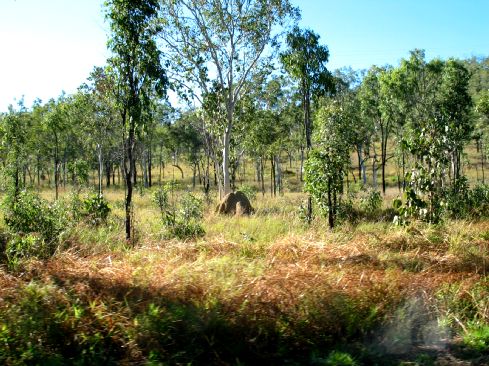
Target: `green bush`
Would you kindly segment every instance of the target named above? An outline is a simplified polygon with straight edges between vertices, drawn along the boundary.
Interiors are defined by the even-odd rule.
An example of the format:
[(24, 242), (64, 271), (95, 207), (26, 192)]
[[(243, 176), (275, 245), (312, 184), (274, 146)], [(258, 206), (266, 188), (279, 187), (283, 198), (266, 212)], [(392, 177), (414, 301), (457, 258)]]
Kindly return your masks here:
[(482, 352), (483, 351), (487, 351), (489, 348), (489, 325), (485, 324), (481, 324), (480, 322), (471, 322), (467, 328), (466, 334), (463, 336), (463, 340), (466, 345), (470, 348), (474, 350)]
[(352, 357), (350, 354), (338, 351), (332, 351), (328, 356), (325, 362), (325, 365), (332, 366), (353, 366), (357, 365), (357, 363)]
[(241, 185), (238, 190), (245, 194), (248, 199), (248, 200), (252, 201), (255, 200), (258, 190), (255, 186), (247, 185)]
[(16, 198), (6, 203), (5, 222), (10, 231), (17, 234), (25, 234), (36, 233), (50, 248), (52, 253), (60, 234), (67, 228), (68, 221), (65, 209), (60, 202), (50, 203), (33, 193), (25, 191), (21, 191)]
[(360, 199), (360, 208), (366, 212), (369, 213), (375, 212), (379, 210), (382, 206), (382, 204), (383, 200), (380, 192), (376, 190), (372, 189), (368, 189), (365, 193)]
[(467, 179), (465, 177), (461, 177), (445, 191), (444, 198), (444, 205), (445, 211), (448, 216), (452, 218), (459, 219), (468, 217), (473, 206), (475, 202), (472, 202), (471, 193)]
[(104, 197), (97, 194), (91, 194), (83, 200), (83, 214), (89, 221), (92, 225), (96, 226), (106, 222), (111, 210), (108, 204), (108, 202)]
[(58, 246), (59, 237), (66, 228), (69, 222), (64, 207), (60, 202), (50, 203), (35, 194), (24, 191), (20, 191), (16, 198), (8, 197), (6, 202), (5, 217), (5, 222), (10, 233), (10, 237), (5, 246), (5, 250), (4, 254), (9, 268), (15, 270), (19, 266), (23, 259), (32, 257), (41, 258), (47, 258), (53, 255)]
[(24, 236), (16, 234), (8, 241), (5, 250), (8, 268), (15, 271), (19, 266), (22, 260), (31, 257), (46, 258), (50, 256), (51, 254), (49, 246), (47, 246), (42, 238), (34, 233), (31, 233)]
[(468, 195), (471, 204), (470, 213), (472, 217), (489, 217), (489, 185), (485, 184), (480, 184), (475, 186), (472, 190), (470, 190)]
[(205, 232), (201, 224), (203, 216), (203, 200), (190, 193), (185, 193), (178, 203), (170, 199), (170, 193), (173, 189), (173, 184), (166, 184), (155, 192), (153, 196), (153, 201), (160, 210), (161, 218), (166, 231), (166, 237), (182, 239), (203, 236)]

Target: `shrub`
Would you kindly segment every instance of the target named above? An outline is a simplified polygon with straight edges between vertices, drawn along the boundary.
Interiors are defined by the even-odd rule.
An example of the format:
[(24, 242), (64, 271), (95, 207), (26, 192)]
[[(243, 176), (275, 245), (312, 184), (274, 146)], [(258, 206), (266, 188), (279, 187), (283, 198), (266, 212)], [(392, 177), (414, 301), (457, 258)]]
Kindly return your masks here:
[(104, 197), (97, 194), (91, 194), (83, 200), (83, 214), (89, 221), (92, 225), (96, 226), (102, 223), (106, 223), (108, 216), (111, 211), (107, 201)]
[(169, 183), (157, 190), (153, 196), (153, 201), (160, 210), (161, 218), (168, 237), (182, 239), (203, 236), (205, 232), (201, 224), (203, 216), (203, 200), (190, 193), (185, 194), (178, 203), (170, 199), (170, 194), (173, 190), (173, 184)]
[(458, 219), (467, 217), (469, 215), (470, 209), (473, 205), (471, 201), (470, 193), (468, 182), (465, 177), (461, 177), (452, 185), (445, 191), (444, 198), (444, 207), (447, 215), (452, 218), (458, 218)]
[(328, 356), (325, 362), (325, 365), (332, 366), (353, 366), (357, 365), (357, 363), (352, 357), (350, 354), (338, 351), (332, 351)]
[(68, 223), (65, 210), (59, 202), (50, 203), (31, 192), (23, 191), (18, 194), (17, 198), (7, 202), (5, 216), (5, 222), (10, 231), (14, 233), (21, 234), (37, 233), (47, 245), (53, 247), (59, 236), (65, 229)]
[(381, 208), (383, 199), (382, 198), (381, 194), (378, 190), (370, 189), (366, 191), (366, 193), (360, 199), (360, 208), (368, 213), (376, 212), (377, 211)]
[(485, 184), (478, 184), (473, 189), (468, 192), (469, 199), (471, 204), (470, 211), (471, 216), (476, 217), (485, 217), (489, 216), (489, 185)]
[(248, 199), (248, 200), (252, 201), (255, 200), (258, 190), (255, 186), (247, 185), (242, 185), (238, 190), (245, 194)]
[(481, 324), (480, 322), (471, 322), (467, 328), (466, 333), (463, 337), (464, 343), (470, 348), (474, 350), (482, 352), (483, 351), (487, 351), (489, 348), (489, 325), (485, 324)]
[(6, 200), (5, 221), (11, 235), (5, 246), (5, 255), (8, 267), (14, 270), (19, 266), (22, 260), (30, 257), (47, 258), (54, 254), (58, 246), (59, 237), (66, 228), (68, 224), (66, 211), (60, 202), (56, 202), (52, 204), (32, 193), (21, 190), (15, 199), (10, 197)]
[(49, 246), (47, 246), (42, 238), (34, 233), (31, 233), (24, 236), (16, 234), (8, 241), (5, 249), (5, 253), (9, 269), (16, 270), (23, 259), (31, 257), (46, 258), (51, 255)]

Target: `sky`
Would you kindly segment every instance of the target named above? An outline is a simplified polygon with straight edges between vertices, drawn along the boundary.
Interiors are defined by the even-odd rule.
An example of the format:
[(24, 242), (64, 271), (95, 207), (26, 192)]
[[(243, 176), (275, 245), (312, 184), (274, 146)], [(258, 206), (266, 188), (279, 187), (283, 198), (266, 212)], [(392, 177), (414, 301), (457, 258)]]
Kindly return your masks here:
[[(349, 66), (355, 69), (364, 69), (373, 65), (398, 64), (401, 58), (408, 57), (409, 51), (415, 48), (425, 49), (427, 58), (439, 57), (445, 59), (450, 57), (463, 58), (489, 55), (489, 0), (291, 0), (302, 12), (300, 26), (308, 28), (319, 34), (321, 43), (327, 45), (330, 51), (329, 70)], [(57, 97), (63, 92), (72, 93), (85, 81), (93, 67), (104, 65), (109, 54), (106, 50), (107, 28), (102, 11), (102, 0), (0, 0), (0, 112), (6, 111), (8, 107), (24, 96), (26, 106), (30, 106), (37, 97), (44, 101)]]

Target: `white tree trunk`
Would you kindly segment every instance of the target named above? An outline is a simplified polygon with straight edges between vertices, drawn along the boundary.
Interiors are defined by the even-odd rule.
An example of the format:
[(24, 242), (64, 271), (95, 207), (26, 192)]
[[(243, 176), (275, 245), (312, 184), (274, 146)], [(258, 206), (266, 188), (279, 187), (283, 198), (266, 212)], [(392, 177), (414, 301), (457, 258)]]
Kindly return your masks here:
[(230, 181), (229, 167), (230, 149), (230, 144), (231, 130), (229, 124), (225, 131), (223, 141), (223, 160), (222, 164), (223, 174), (223, 194), (226, 195), (231, 192)]

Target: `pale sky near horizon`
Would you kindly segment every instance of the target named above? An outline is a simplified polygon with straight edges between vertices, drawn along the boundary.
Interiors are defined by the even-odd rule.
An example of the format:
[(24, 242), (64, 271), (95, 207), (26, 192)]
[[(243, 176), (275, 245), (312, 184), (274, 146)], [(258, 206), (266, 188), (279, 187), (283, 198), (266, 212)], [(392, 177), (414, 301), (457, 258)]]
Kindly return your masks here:
[[(302, 9), (301, 27), (308, 27), (321, 35), (321, 42), (329, 47), (330, 55), (329, 70), (349, 66), (355, 69), (367, 68), (372, 65), (396, 64), (414, 48), (426, 49), (427, 58), (440, 57), (445, 59), (450, 57), (463, 58), (489, 55), (489, 0), (291, 0)], [(102, 0), (0, 0), (0, 112), (6, 111), (8, 106), (24, 95), (26, 106), (30, 106), (35, 98), (46, 100), (59, 96), (63, 90), (72, 94), (86, 79), (93, 67), (103, 65), (108, 55), (106, 48), (106, 27), (102, 12)]]

